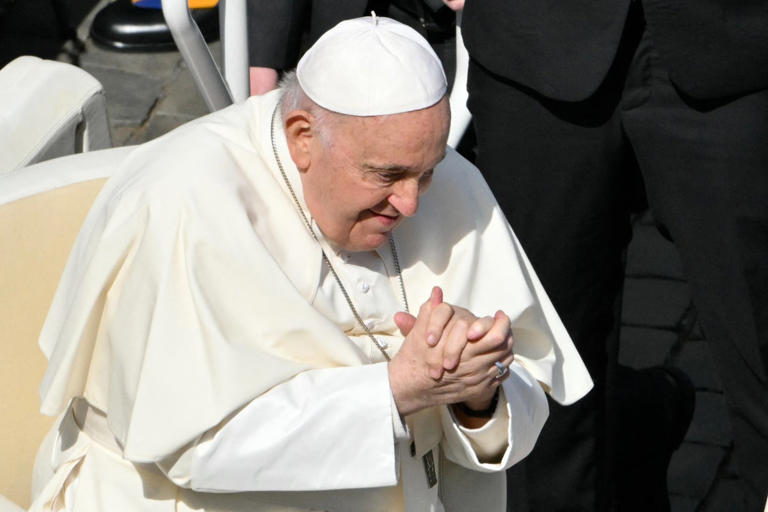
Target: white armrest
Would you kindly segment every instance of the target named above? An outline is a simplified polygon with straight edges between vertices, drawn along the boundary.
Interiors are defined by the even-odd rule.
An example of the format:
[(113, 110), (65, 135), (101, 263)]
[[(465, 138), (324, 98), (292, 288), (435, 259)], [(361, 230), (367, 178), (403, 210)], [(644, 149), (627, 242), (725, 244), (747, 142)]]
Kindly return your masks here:
[(105, 100), (102, 86), (94, 77), (76, 66), (29, 56), (22, 56), (12, 61), (0, 70), (0, 175), (37, 162), (68, 154), (110, 147), (111, 143), (106, 114)]
[(0, 205), (6, 204), (19, 199), (51, 190), (71, 184), (109, 176), (134, 148), (133, 146), (124, 146), (91, 152), (76, 154), (50, 160), (0, 176)]

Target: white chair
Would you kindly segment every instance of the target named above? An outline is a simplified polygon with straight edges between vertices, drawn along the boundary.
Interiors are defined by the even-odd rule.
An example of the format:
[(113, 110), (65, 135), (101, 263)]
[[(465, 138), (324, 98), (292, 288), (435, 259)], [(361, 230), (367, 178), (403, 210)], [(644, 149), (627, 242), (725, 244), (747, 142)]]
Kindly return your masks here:
[(0, 70), (0, 160), (0, 175), (11, 172), (31, 164), (59, 156), (110, 147), (111, 141), (107, 120), (103, 88), (99, 82), (85, 71), (72, 65), (30, 56), (22, 56), (12, 61)]

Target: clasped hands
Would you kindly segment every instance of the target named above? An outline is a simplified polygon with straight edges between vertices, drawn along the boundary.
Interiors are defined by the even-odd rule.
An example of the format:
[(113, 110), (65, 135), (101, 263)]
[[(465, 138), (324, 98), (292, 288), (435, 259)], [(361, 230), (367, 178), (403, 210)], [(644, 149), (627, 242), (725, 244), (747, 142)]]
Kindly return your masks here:
[(514, 361), (513, 346), (509, 316), (498, 310), (494, 316), (478, 317), (466, 309), (444, 302), (442, 291), (439, 287), (434, 287), (430, 297), (420, 308), (417, 317), (401, 312), (396, 314), (394, 320), (405, 339), (398, 353), (389, 363), (390, 384), (398, 411), (404, 416), (432, 406), (462, 402), (471, 409), (482, 410), (489, 406), (496, 389), (508, 374), (498, 378), (499, 373), (495, 363), (500, 362), (507, 367)]

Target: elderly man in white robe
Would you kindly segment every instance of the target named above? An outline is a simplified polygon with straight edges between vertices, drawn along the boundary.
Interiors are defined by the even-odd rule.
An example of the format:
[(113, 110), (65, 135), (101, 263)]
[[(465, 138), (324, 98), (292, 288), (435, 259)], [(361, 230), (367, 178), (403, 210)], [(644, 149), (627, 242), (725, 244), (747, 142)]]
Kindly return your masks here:
[[(281, 89), (201, 118), (132, 151), (100, 193), (75, 244), (39, 341), (50, 363), (41, 387), (42, 412), (61, 415), (38, 455), (32, 510), (231, 511), (374, 511), (505, 510), (505, 469), (530, 453), (548, 413), (545, 391), (560, 403), (572, 403), (591, 389), (589, 376), (507, 222), (478, 171), (445, 145), (449, 122), (445, 77), (437, 57), (418, 33), (389, 19), (371, 17), (343, 22), (320, 38)], [(408, 312), (412, 300), (420, 301), (418, 311)]]

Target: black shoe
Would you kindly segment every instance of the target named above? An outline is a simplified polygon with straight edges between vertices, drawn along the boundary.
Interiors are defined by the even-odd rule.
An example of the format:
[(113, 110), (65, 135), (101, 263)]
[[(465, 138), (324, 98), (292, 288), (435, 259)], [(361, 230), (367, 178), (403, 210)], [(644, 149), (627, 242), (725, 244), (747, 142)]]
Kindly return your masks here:
[(618, 511), (668, 511), (670, 507), (667, 486), (667, 471), (672, 454), (680, 446), (691, 423), (695, 406), (695, 389), (692, 382), (682, 370), (674, 367), (655, 367), (641, 370), (621, 369), (618, 380), (622, 399), (617, 405), (617, 424), (619, 428), (616, 451), (616, 471)]
[[(176, 46), (160, 9), (144, 8), (134, 6), (130, 0), (116, 0), (103, 8), (96, 14), (90, 29), (90, 35), (95, 43), (109, 49), (121, 51), (162, 51), (175, 50)], [(190, 10), (192, 17), (197, 24), (206, 41), (215, 40), (219, 36), (218, 7)]]

